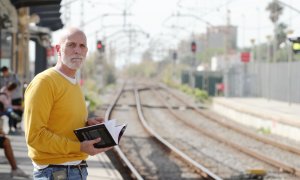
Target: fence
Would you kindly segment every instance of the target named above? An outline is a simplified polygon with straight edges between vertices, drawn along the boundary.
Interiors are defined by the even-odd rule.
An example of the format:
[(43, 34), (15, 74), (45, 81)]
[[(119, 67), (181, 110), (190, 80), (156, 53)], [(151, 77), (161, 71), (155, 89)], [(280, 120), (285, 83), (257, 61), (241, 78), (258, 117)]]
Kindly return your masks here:
[[(182, 84), (187, 84), (191, 85), (192, 84), (197, 88), (207, 91), (207, 93), (211, 96), (217, 95), (216, 94), (216, 84), (220, 83), (222, 82), (223, 74), (219, 71), (199, 71), (191, 73), (188, 71), (183, 71), (181, 75), (181, 80)], [(190, 78), (191, 74), (196, 78)], [(195, 82), (191, 83), (190, 81), (192, 81), (194, 79)]]
[(268, 99), (272, 99), (289, 102), (300, 103), (300, 62), (283, 62), (279, 63), (251, 63), (238, 65), (229, 69), (224, 73), (225, 91), (225, 96), (230, 97), (263, 97)]

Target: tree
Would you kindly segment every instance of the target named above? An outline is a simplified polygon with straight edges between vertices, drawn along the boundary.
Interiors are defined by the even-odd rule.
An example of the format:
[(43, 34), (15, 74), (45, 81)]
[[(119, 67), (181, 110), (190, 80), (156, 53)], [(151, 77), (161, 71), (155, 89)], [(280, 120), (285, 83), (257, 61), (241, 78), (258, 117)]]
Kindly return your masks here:
[(281, 24), (278, 24), (276, 32), (277, 45), (277, 49), (280, 45), (280, 44), (286, 41), (287, 35), (286, 33), (287, 25), (283, 23), (279, 23)]
[(270, 17), (269, 15), (271, 22), (272, 20), (273, 24), (276, 24), (279, 19), (279, 17), (282, 13), (283, 11), (283, 7), (279, 4), (277, 0), (273, 0), (273, 1), (269, 3), (266, 9), (266, 10), (270, 11)]
[(277, 59), (276, 55), (277, 49), (279, 42), (277, 38), (278, 36), (277, 27), (277, 23), (279, 19), (279, 18), (283, 11), (283, 7), (278, 3), (278, 0), (274, 0), (270, 3), (269, 3), (266, 9), (266, 10), (270, 11), (270, 19), (272, 22), (274, 26), (274, 33), (273, 48), (273, 52), (272, 56), (273, 62), (277, 61)]

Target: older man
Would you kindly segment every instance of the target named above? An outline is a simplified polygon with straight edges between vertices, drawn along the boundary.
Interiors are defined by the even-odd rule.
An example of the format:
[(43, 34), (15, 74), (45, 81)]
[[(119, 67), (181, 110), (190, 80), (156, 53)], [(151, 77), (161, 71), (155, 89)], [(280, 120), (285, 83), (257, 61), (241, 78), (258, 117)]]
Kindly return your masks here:
[(34, 167), (34, 179), (64, 179), (75, 180), (87, 178), (87, 166), (85, 160), (88, 155), (94, 155), (105, 151), (111, 148), (97, 149), (92, 145), (102, 140), (98, 139), (89, 141), (79, 142), (73, 132), (73, 130), (84, 126), (97, 124), (102, 122), (102, 118), (95, 118), (87, 119), (88, 114), (83, 93), (76, 78), (76, 72), (82, 65), (85, 60), (88, 49), (86, 37), (83, 31), (76, 28), (63, 29), (63, 33), (59, 40), (59, 42), (55, 47), (58, 54), (58, 60), (55, 67), (50, 68), (39, 74), (34, 78), (27, 88), (25, 94), (25, 107), (24, 111), (25, 129), (25, 135), (29, 151), (28, 154), (32, 160)]

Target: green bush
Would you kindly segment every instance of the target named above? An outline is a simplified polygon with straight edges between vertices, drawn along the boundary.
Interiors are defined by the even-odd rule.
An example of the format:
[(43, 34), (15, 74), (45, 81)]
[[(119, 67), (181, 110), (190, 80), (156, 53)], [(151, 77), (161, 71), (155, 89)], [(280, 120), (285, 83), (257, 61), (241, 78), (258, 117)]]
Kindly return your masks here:
[(187, 85), (184, 85), (178, 84), (174, 82), (169, 79), (167, 81), (165, 78), (164, 83), (167, 85), (172, 88), (178, 89), (183, 92), (189, 95), (194, 97), (196, 101), (201, 102), (209, 102), (210, 100), (208, 93), (206, 91), (196, 88), (194, 89)]
[(181, 85), (180, 88), (180, 90), (189, 95), (194, 95), (194, 90), (188, 86), (186, 85)]
[(96, 108), (98, 105), (96, 101), (94, 101), (92, 97), (86, 95), (85, 98), (85, 99), (88, 104), (88, 108), (89, 112), (93, 112)]
[(208, 100), (209, 98), (209, 96), (207, 92), (199, 89), (197, 87), (194, 91), (194, 94), (197, 101), (204, 102)]
[(257, 131), (262, 134), (271, 134), (271, 129), (268, 127), (260, 127)]

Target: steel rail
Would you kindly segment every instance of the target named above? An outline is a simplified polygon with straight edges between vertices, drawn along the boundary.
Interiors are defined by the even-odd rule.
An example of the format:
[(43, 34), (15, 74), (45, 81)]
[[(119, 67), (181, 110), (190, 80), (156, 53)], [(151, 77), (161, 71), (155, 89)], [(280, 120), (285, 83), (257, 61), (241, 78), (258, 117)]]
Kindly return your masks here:
[(153, 131), (147, 123), (144, 117), (142, 110), (141, 102), (139, 94), (138, 89), (135, 89), (134, 91), (136, 100), (136, 104), (138, 112), (138, 115), (145, 129), (154, 137), (161, 143), (169, 149), (174, 152), (180, 157), (195, 168), (195, 169), (203, 178), (208, 179), (220, 180), (223, 179), (214, 174), (203, 166), (192, 159), (187, 155), (175, 147), (159, 135)]
[[(230, 142), (223, 138), (213, 133), (203, 130), (205, 129), (197, 128), (199, 130), (205, 134), (206, 134), (217, 139), (222, 142), (229, 144), (229, 145), (234, 147), (245, 153), (257, 158), (273, 166), (281, 168), (286, 171), (295, 175), (300, 176), (300, 169), (281, 162), (263, 155), (251, 150), (245, 148), (235, 143)], [(226, 127), (231, 128), (243, 134), (251, 136), (254, 135), (255, 139), (260, 140), (266, 143), (270, 142), (273, 145), (286, 150), (286, 148), (290, 151), (296, 153), (300, 150), (298, 150), (294, 147), (283, 144), (279, 143), (269, 139), (261, 137), (249, 131), (242, 130), (232, 125), (226, 124), (225, 122), (213, 117), (210, 115), (199, 110), (196, 106), (192, 104), (191, 106), (201, 115), (205, 117), (223, 125)], [(166, 87), (160, 85), (160, 87), (179, 100), (185, 103), (186, 104), (191, 104), (186, 102), (186, 101), (167, 89)], [(173, 111), (175, 116), (181, 119), (173, 110), (170, 111)], [(195, 128), (192, 124), (191, 127)]]
[[(118, 146), (115, 146), (113, 149), (117, 154), (121, 160), (122, 160), (124, 164), (130, 171), (134, 177), (138, 180), (143, 180), (142, 176), (140, 175), (136, 169), (132, 164), (127, 158), (126, 156)], [(107, 110), (106, 111), (105, 116), (105, 120), (109, 120), (111, 116), (113, 110), (124, 89), (125, 85), (125, 83), (124, 82), (120, 90), (116, 96), (115, 97), (115, 98), (109, 106)]]
[(228, 121), (225, 121), (225, 118), (220, 119), (212, 116), (212, 115), (201, 110), (193, 104), (188, 103), (186, 100), (180, 97), (165, 87), (161, 86), (162, 88), (177, 99), (182, 102), (186, 105), (193, 108), (198, 114), (214, 121), (221, 124), (226, 127), (234, 130), (245, 135), (247, 135), (254, 138), (255, 139), (265, 143), (270, 144), (277, 147), (290, 152), (300, 155), (300, 149), (296, 147), (278, 142), (269, 138), (263, 137), (260, 135), (258, 135), (246, 129), (242, 129), (232, 124), (229, 124)]

